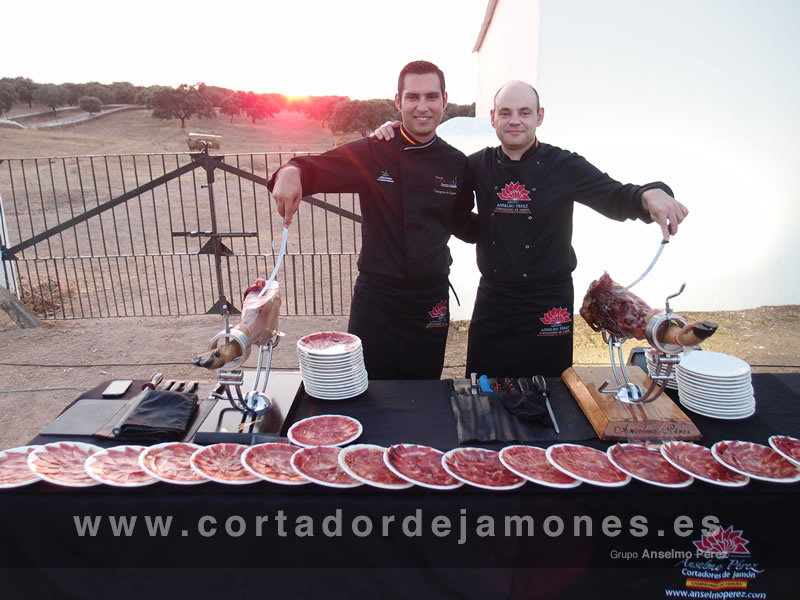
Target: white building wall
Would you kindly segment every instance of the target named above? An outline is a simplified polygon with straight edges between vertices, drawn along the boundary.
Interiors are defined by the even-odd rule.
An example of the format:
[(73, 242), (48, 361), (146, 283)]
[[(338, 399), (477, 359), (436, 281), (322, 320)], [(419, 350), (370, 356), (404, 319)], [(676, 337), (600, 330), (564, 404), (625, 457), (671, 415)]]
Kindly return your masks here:
[(540, 16), (540, 0), (497, 0), (492, 22), (486, 34), (478, 54), (478, 92), (476, 100), (476, 117), (488, 117), (494, 95), (502, 84), (513, 79), (521, 79), (535, 84), (538, 79), (538, 63)]

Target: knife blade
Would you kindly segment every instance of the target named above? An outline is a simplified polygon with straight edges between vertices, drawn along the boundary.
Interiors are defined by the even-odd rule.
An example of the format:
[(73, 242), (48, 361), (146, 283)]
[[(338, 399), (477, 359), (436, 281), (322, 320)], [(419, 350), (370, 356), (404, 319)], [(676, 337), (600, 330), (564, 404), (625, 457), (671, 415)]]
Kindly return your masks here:
[(539, 375), (535, 375), (532, 379), (545, 398), (545, 404), (557, 435), (561, 433), (551, 406), (545, 378)]

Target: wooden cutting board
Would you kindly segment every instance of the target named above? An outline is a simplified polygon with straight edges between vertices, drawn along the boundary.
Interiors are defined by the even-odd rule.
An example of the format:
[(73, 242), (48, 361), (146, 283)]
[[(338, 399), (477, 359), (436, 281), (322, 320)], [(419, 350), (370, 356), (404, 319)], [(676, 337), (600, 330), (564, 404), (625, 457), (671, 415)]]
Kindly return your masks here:
[[(703, 439), (700, 431), (685, 413), (663, 392), (655, 401), (637, 405), (621, 402), (615, 398), (613, 394), (601, 392), (597, 390), (607, 378), (612, 382), (608, 387), (617, 387), (611, 367), (587, 367), (573, 366), (562, 372), (562, 379), (568, 387), (601, 440), (616, 441), (655, 440), (685, 440), (694, 441)], [(628, 374), (631, 381), (639, 385), (646, 391), (651, 383), (650, 378), (638, 368), (628, 368)]]

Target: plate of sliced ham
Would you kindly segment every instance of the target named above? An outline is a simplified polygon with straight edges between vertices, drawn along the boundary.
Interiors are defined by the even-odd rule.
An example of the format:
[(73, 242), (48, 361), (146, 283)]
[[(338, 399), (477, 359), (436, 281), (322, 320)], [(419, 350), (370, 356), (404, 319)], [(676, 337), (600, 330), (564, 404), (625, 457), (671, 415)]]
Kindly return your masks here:
[(554, 467), (574, 478), (590, 484), (605, 487), (620, 487), (629, 483), (631, 479), (630, 475), (621, 471), (611, 463), (606, 453), (589, 447), (575, 444), (562, 443), (551, 446), (546, 451), (547, 458)]
[(432, 447), (414, 444), (397, 444), (389, 447), (384, 454), (384, 462), (391, 471), (400, 477), (410, 482), (430, 489), (443, 490), (455, 489), (463, 485), (463, 482), (455, 478), (446, 471), (442, 465), (443, 452)]
[(518, 488), (525, 484), (526, 480), (508, 469), (500, 462), (498, 451), (469, 447), (461, 447), (448, 451), (442, 458), (442, 465), (446, 472), (457, 479), (475, 487), (492, 490), (509, 490)]
[(521, 445), (504, 447), (499, 453), (499, 459), (505, 467), (514, 473), (534, 483), (555, 488), (572, 488), (580, 485), (581, 481), (574, 478), (555, 468), (547, 459), (546, 451), (540, 447)]
[(694, 477), (677, 468), (667, 461), (661, 453), (659, 446), (632, 443), (624, 444), (617, 443), (607, 450), (608, 457), (614, 466), (623, 472), (643, 482), (662, 487), (673, 488), (687, 487), (693, 483)]
[(800, 439), (783, 435), (773, 435), (768, 440), (769, 445), (780, 454), (794, 464), (800, 466)]
[(341, 488), (349, 488), (361, 486), (362, 482), (348, 475), (340, 465), (338, 458), (342, 449), (336, 446), (316, 446), (307, 448), (302, 448), (291, 456), (291, 464), (297, 473), (314, 483), (328, 487)]
[(311, 483), (308, 479), (298, 474), (291, 465), (291, 458), (300, 448), (294, 445), (282, 443), (270, 442), (251, 446), (242, 453), (241, 462), (250, 473), (266, 481), (283, 485), (301, 485)]
[(730, 469), (747, 476), (765, 481), (780, 483), (789, 483), (800, 481), (800, 468), (785, 458), (771, 447), (751, 442), (732, 440), (725, 440), (716, 443), (712, 446), (711, 450), (715, 458)]
[(288, 429), (287, 436), (291, 442), (301, 447), (326, 446), (340, 446), (350, 443), (359, 437), (363, 430), (361, 423), (352, 417), (341, 415), (318, 415), (299, 420)]
[(238, 485), (254, 483), (262, 480), (247, 469), (242, 462), (242, 455), (248, 447), (242, 444), (230, 443), (218, 443), (197, 449), (190, 457), (190, 465), (196, 472), (212, 481), (225, 484)]
[(41, 446), (35, 445), (26, 446), (11, 448), (4, 451), (0, 452), (0, 489), (13, 488), (19, 487), (31, 484), (41, 480), (38, 474), (29, 468), (27, 460), (29, 454)]
[(398, 476), (387, 467), (384, 461), (385, 447), (371, 444), (355, 444), (342, 449), (338, 457), (339, 464), (345, 472), (355, 479), (369, 485), (384, 489), (403, 489), (413, 487), (412, 483)]
[(661, 446), (661, 452), (665, 459), (675, 467), (700, 480), (711, 484), (728, 487), (740, 487), (748, 484), (750, 480), (748, 476), (731, 470), (714, 458), (711, 449), (690, 442), (680, 441), (668, 441)]
[(140, 454), (139, 463), (143, 470), (160, 481), (181, 485), (195, 485), (205, 483), (211, 480), (193, 470), (190, 460), (193, 453), (203, 447), (196, 444), (180, 442), (166, 442), (151, 446)]
[(44, 445), (36, 449), (28, 455), (27, 459), (29, 468), (45, 481), (62, 486), (73, 487), (87, 487), (99, 485), (99, 482), (91, 478), (86, 472), (84, 466), (86, 461), (90, 456), (104, 449), (95, 445), (79, 442), (62, 441)]
[(139, 464), (139, 456), (147, 447), (139, 445), (123, 445), (102, 450), (90, 456), (84, 464), (85, 471), (91, 478), (100, 483), (120, 487), (138, 487), (155, 484), (158, 480), (144, 471)]

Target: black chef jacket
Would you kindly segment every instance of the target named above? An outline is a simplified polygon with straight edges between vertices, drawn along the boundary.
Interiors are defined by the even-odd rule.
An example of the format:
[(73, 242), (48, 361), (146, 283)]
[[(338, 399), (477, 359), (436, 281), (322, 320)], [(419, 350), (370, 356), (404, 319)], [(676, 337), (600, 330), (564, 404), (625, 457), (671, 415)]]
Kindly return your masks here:
[(477, 258), (481, 279), (469, 331), (467, 371), (492, 376), (529, 376), (535, 374), (557, 376), (572, 363), (573, 297), (571, 274), (578, 262), (571, 242), (574, 203), (579, 202), (615, 220), (638, 218), (649, 223), (651, 219), (641, 205), (641, 194), (649, 188), (660, 188), (672, 195), (671, 189), (660, 181), (641, 186), (616, 182), (577, 154), (538, 141), (517, 161), (511, 160), (499, 147), (485, 149), (468, 157), (470, 183), (475, 188), (479, 223)]
[(358, 262), (360, 274), (355, 285), (348, 330), (362, 338), (367, 370), (371, 379), (437, 379), (441, 377), (449, 319), (448, 275), (452, 260), (446, 243), (454, 232), (464, 239), (468, 237), (472, 196), (463, 190), (466, 156), (437, 137), (425, 143), (418, 143), (403, 128), (389, 143), (366, 137), (317, 156), (296, 157), (290, 162), (300, 168), (304, 196), (316, 193), (359, 193), (362, 218), (362, 247)]

